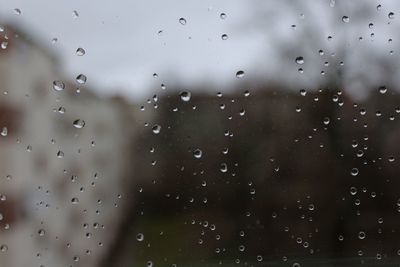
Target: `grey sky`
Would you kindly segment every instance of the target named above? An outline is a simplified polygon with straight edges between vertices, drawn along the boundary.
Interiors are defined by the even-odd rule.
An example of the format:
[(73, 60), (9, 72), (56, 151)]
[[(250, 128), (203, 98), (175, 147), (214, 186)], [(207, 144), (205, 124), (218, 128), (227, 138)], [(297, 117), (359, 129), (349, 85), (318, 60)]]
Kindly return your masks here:
[[(204, 83), (205, 80), (222, 86), (222, 82), (235, 82), (235, 72), (240, 69), (248, 69), (260, 45), (255, 38), (244, 38), (235, 31), (235, 26), (248, 16), (250, 7), (243, 1), (202, 1), (186, 0), (160, 1), (156, 0), (142, 1), (88, 1), (18, 0), (12, 1), (0, 0), (0, 16), (9, 21), (20, 24), (43, 41), (53, 47), (62, 60), (64, 69), (72, 79), (79, 73), (88, 75), (88, 84), (97, 90), (108, 93), (121, 92), (130, 96), (147, 96), (150, 89), (158, 89), (161, 83), (175, 82), (178, 78), (181, 83), (198, 81)], [(75, 56), (75, 50), (82, 46), (86, 51), (86, 55), (82, 57)], [(179, 17), (184, 17), (188, 22), (184, 26), (179, 23)], [(18, 8), (23, 12), (18, 16), (13, 13), (14, 8)], [(220, 38), (225, 32), (230, 37), (225, 41)], [(227, 14), (226, 20), (219, 17), (222, 12)], [(57, 44), (51, 44), (52, 38), (58, 38)], [(73, 10), (78, 11), (79, 17), (74, 18)], [(158, 73), (159, 77), (154, 79), (152, 73)], [(162, 34), (157, 33), (162, 30)]]
[[(234, 73), (243, 69), (246, 73), (244, 80), (256, 77), (279, 78), (298, 86), (311, 86), (322, 78), (319, 71), (329, 69), (323, 65), (325, 61), (333, 62), (333, 54), (338, 47), (345, 46), (351, 51), (346, 58), (348, 89), (362, 96), (365, 85), (361, 81), (354, 78), (358, 72), (375, 74), (366, 76), (370, 83), (380, 83), (378, 75), (382, 70), (375, 66), (371, 51), (378, 51), (381, 58), (386, 57), (391, 49), (395, 50), (397, 43), (398, 21), (400, 17), (399, 3), (394, 0), (343, 1), (336, 0), (336, 6), (332, 5), (333, 0), (326, 0), (284, 1), (209, 0), (131, 1), (126, 0), (110, 1), (78, 0), (61, 1), (47, 0), (0, 0), (0, 16), (5, 20), (20, 24), (33, 35), (53, 48), (62, 60), (63, 68), (71, 80), (80, 72), (88, 76), (87, 84), (100, 92), (110, 94), (121, 93), (130, 97), (148, 97), (159, 90), (161, 82), (168, 86), (172, 84), (207, 84), (217, 91), (221, 89), (226, 90), (239, 83)], [(304, 53), (299, 49), (299, 55), (305, 56), (306, 62), (303, 66), (307, 71), (300, 75), (294, 62), (295, 54), (285, 53), (285, 58), (278, 54), (280, 43), (275, 40), (287, 40), (293, 53), (299, 48), (308, 48), (302, 41), (308, 38), (302, 30), (308, 23), (319, 28), (321, 35), (320, 42)], [(86, 50), (86, 55), (80, 58), (74, 53), (79, 46)], [(294, 2), (301, 3), (300, 9), (289, 9)], [(346, 24), (342, 22), (342, 15), (350, 16), (350, 22)], [(326, 53), (322, 59), (317, 51), (323, 47)], [(398, 62), (396, 52), (387, 61)], [(23, 13), (18, 16), (13, 13), (14, 8), (19, 8)], [(395, 19), (388, 19), (388, 12), (395, 12)], [(359, 10), (364, 5), (368, 7), (369, 14)], [(179, 23), (181, 16), (187, 20), (186, 26)], [(228, 40), (220, 39), (223, 33), (229, 34)], [(222, 12), (227, 14), (226, 20), (219, 17)], [(53, 38), (58, 38), (57, 44), (50, 44)], [(73, 10), (78, 11), (79, 17), (74, 18)], [(375, 23), (372, 29), (367, 26), (369, 22)], [(333, 36), (332, 41), (326, 41), (329, 35)], [(378, 4), (383, 5), (380, 10), (375, 9)], [(362, 43), (357, 39), (361, 36), (365, 39)], [(393, 38), (393, 42), (388, 45), (388, 38)], [(154, 79), (152, 73), (156, 73), (160, 76)], [(296, 24), (296, 31), (291, 28), (292, 24)]]

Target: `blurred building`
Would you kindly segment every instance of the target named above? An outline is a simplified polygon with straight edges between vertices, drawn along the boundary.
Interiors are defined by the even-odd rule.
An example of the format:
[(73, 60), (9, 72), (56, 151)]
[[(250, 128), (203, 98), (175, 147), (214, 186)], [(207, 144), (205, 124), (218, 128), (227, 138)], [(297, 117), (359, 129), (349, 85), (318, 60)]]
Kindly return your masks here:
[(0, 245), (3, 249), (0, 253), (0, 266), (16, 267), (33, 266), (98, 266), (107, 249), (112, 245), (113, 232), (119, 225), (122, 211), (121, 207), (131, 172), (130, 144), (133, 134), (130, 113), (125, 110), (129, 107), (120, 99), (103, 99), (93, 94), (88, 88), (77, 82), (70, 82), (60, 74), (57, 61), (48, 48), (14, 27), (0, 26), (0, 33), (0, 178)]

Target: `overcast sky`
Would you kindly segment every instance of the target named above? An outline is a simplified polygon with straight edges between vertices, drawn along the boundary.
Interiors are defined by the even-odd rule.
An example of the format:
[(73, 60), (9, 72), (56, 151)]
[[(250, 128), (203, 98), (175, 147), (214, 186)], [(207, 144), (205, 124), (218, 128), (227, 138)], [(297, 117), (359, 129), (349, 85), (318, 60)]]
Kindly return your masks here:
[[(121, 93), (132, 98), (141, 97), (148, 97), (159, 90), (161, 83), (168, 85), (176, 83), (185, 84), (208, 84), (218, 92), (220, 87), (226, 90), (239, 84), (235, 74), (238, 70), (244, 70), (246, 74), (244, 80), (260, 75), (264, 77), (282, 77), (295, 83), (306, 84), (320, 78), (320, 72), (324, 67), (323, 63), (329, 59), (327, 55), (322, 59), (318, 54), (319, 46), (324, 46), (334, 52), (336, 47), (345, 46), (349, 47), (359, 59), (355, 67), (349, 69), (377, 73), (376, 69), (368, 68), (369, 63), (362, 61), (367, 58), (359, 51), (375, 51), (380, 50), (387, 55), (396, 45), (397, 39), (390, 34), (390, 30), (398, 32), (395, 26), (400, 16), (399, 3), (394, 0), (356, 0), (348, 2), (340, 0), (303, 0), (301, 8), (292, 12), (285, 6), (279, 6), (283, 1), (213, 0), (148, 0), (144, 1), (132, 0), (99, 1), (91, 0), (0, 0), (0, 18), (21, 25), (40, 41), (53, 48), (63, 64), (63, 68), (67, 76), (72, 79), (82, 72), (89, 78), (87, 84), (96, 90), (108, 94)], [(277, 54), (277, 47), (269, 46), (276, 40), (288, 38), (295, 49), (305, 45), (298, 41), (307, 38), (301, 30), (306, 21), (322, 29), (321, 42), (311, 49), (312, 55), (304, 54), (306, 63), (302, 66), (309, 70), (299, 76), (293, 54), (289, 56), (290, 70), (283, 63), (282, 55)], [(80, 58), (74, 53), (79, 46), (86, 50), (86, 54)], [(363, 84), (352, 81), (353, 91), (362, 91)], [(360, 13), (360, 6), (368, 4), (370, 13)], [(273, 22), (262, 12), (257, 15), (257, 11), (272, 11)], [(353, 30), (349, 30), (359, 17), (364, 21)], [(342, 21), (342, 15), (350, 16), (350, 20), (347, 24)], [(344, 43), (341, 37), (345, 31), (348, 37), (348, 42)], [(291, 25), (296, 25), (299, 35), (294, 34)], [(178, 18), (185, 18), (187, 24), (181, 25)], [(394, 19), (388, 19), (388, 12), (394, 12)], [(334, 38), (329, 44), (326, 37), (331, 34)], [(20, 15), (15, 15), (14, 8), (22, 10)], [(363, 36), (366, 41), (360, 45), (359, 36)], [(222, 34), (228, 34), (228, 40), (222, 40)], [(226, 13), (226, 18), (221, 20), (220, 13)], [(375, 23), (372, 29), (367, 26), (369, 22)], [(395, 40), (390, 44), (386, 41), (390, 38)], [(59, 40), (52, 45), (53, 37)], [(396, 54), (390, 58), (398, 61)], [(153, 73), (157, 73), (159, 78), (153, 78)], [(337, 11), (341, 2), (341, 12)], [(376, 8), (380, 3), (383, 8)]]
[[(55, 1), (51, 0), (0, 0), (0, 16), (8, 21), (20, 24), (33, 35), (52, 46), (61, 59), (65, 70), (71, 78), (82, 72), (87, 75), (89, 85), (102, 92), (112, 93), (119, 91), (131, 96), (145, 96), (159, 87), (161, 83), (171, 83), (177, 80), (183, 83), (208, 82), (217, 86), (235, 81), (235, 74), (237, 70), (249, 69), (254, 58), (262, 46), (254, 35), (243, 36), (234, 28), (249, 16), (250, 8), (244, 0), (203, 1), (185, 0), (162, 1), (156, 0), (139, 1), (135, 0), (104, 1), (82, 0)], [(80, 58), (74, 53), (79, 46), (86, 50), (86, 54)], [(186, 26), (179, 23), (180, 17), (186, 18)], [(20, 16), (14, 13), (15, 8), (22, 10)], [(222, 40), (221, 34), (228, 34), (228, 40)], [(221, 20), (220, 13), (226, 13), (226, 18)], [(52, 38), (57, 38), (58, 42), (52, 45)], [(153, 79), (153, 73), (157, 73), (159, 77)], [(78, 17), (74, 16), (74, 11), (78, 13)]]

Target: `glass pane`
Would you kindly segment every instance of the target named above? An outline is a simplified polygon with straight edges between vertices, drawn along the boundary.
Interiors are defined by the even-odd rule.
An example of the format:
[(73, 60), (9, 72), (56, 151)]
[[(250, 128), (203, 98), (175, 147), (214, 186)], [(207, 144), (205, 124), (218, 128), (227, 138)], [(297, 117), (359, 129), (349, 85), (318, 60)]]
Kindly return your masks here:
[(100, 1), (2, 0), (0, 4), (0, 266), (14, 267), (37, 266), (133, 267), (232, 266), (397, 266), (400, 261), (399, 226), (400, 210), (399, 153), (400, 114), (398, 41), (400, 4), (393, 0), (346, 1), (342, 0), (200, 1)]

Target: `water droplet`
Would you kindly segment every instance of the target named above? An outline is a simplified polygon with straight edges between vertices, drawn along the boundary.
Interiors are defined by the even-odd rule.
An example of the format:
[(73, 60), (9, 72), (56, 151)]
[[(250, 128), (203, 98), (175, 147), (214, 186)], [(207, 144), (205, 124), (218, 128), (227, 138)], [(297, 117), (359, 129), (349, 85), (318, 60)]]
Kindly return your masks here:
[(137, 241), (141, 241), (140, 242), (144, 240), (144, 235), (142, 233), (138, 233), (136, 236)]
[(3, 252), (7, 252), (8, 250), (8, 246), (4, 244), (3, 243), (0, 247), (0, 251)]
[(1, 41), (1, 47), (4, 51), (5, 48), (6, 50), (8, 46), (8, 42), (7, 41), (3, 41), (2, 43)]
[(224, 173), (226, 173), (228, 169), (228, 167), (226, 163), (222, 163), (220, 166), (220, 171)]
[(190, 101), (191, 97), (191, 93), (188, 91), (183, 91), (179, 93), (179, 95), (182, 101), (186, 102)]
[(0, 132), (1, 136), (5, 137), (6, 135), (7, 137), (8, 131), (7, 127), (2, 127), (1, 134)]
[(40, 236), (44, 236), (45, 234), (45, 230), (43, 229), (39, 229), (38, 232), (39, 237)]
[(379, 87), (379, 91), (381, 94), (385, 94), (387, 91), (387, 90), (386, 86), (381, 86)]
[(76, 197), (75, 197), (71, 199), (71, 203), (74, 204), (78, 204), (79, 203), (79, 199)]
[(225, 13), (221, 13), (220, 16), (221, 19), (226, 19), (227, 15)]
[(390, 19), (394, 19), (395, 14), (393, 13), (395, 12), (389, 12), (388, 15), (389, 20)]
[(358, 168), (352, 168), (351, 170), (351, 174), (352, 176), (356, 176), (360, 173), (359, 172)]
[(58, 111), (60, 114), (64, 114), (66, 111), (67, 110), (63, 107), (59, 107)]
[(30, 145), (28, 145), (26, 149), (27, 149), (28, 152), (32, 152), (32, 146)]
[(76, 51), (76, 55), (78, 56), (82, 56), (85, 55), (86, 52), (83, 48), (79, 47)]
[(304, 58), (300, 56), (301, 57), (298, 57), (295, 59), (296, 63), (302, 65), (300, 64), (304, 64)]
[(72, 13), (73, 18), (75, 19), (79, 17), (79, 14), (75, 9)]
[(64, 152), (60, 150), (57, 152), (57, 158), (63, 158), (64, 156)]
[(53, 81), (53, 89), (57, 91), (61, 91), (65, 89), (65, 84), (61, 81)]
[(202, 150), (198, 149), (195, 149), (193, 153), (194, 157), (198, 159), (202, 157)]
[(241, 70), (240, 70), (236, 72), (236, 76), (237, 78), (241, 78), (244, 77), (245, 72)]
[(14, 14), (17, 15), (21, 15), (22, 12), (21, 11), (19, 8), (15, 8), (13, 11)]
[(153, 267), (153, 262), (151, 261), (147, 261), (147, 265), (146, 263), (147, 267)]
[(228, 39), (228, 35), (226, 34), (222, 34), (221, 37), (222, 40), (227, 40)]
[(179, 19), (179, 23), (182, 25), (186, 25), (187, 22), (185, 18), (184, 19), (183, 17)]
[(78, 129), (80, 129), (84, 127), (86, 123), (85, 122), (85, 121), (80, 119), (76, 119), (73, 123), (73, 126)]
[(342, 19), (343, 22), (348, 23), (350, 20), (351, 19), (347, 16), (343, 16)]
[(366, 233), (362, 231), (361, 230), (358, 234), (358, 238), (361, 240), (365, 239), (366, 235)]
[(79, 74), (76, 78), (77, 83), (81, 84), (85, 84), (87, 80), (87, 77), (83, 74)]
[(153, 133), (155, 134), (159, 134), (161, 130), (161, 126), (157, 124), (155, 124), (152, 128)]

